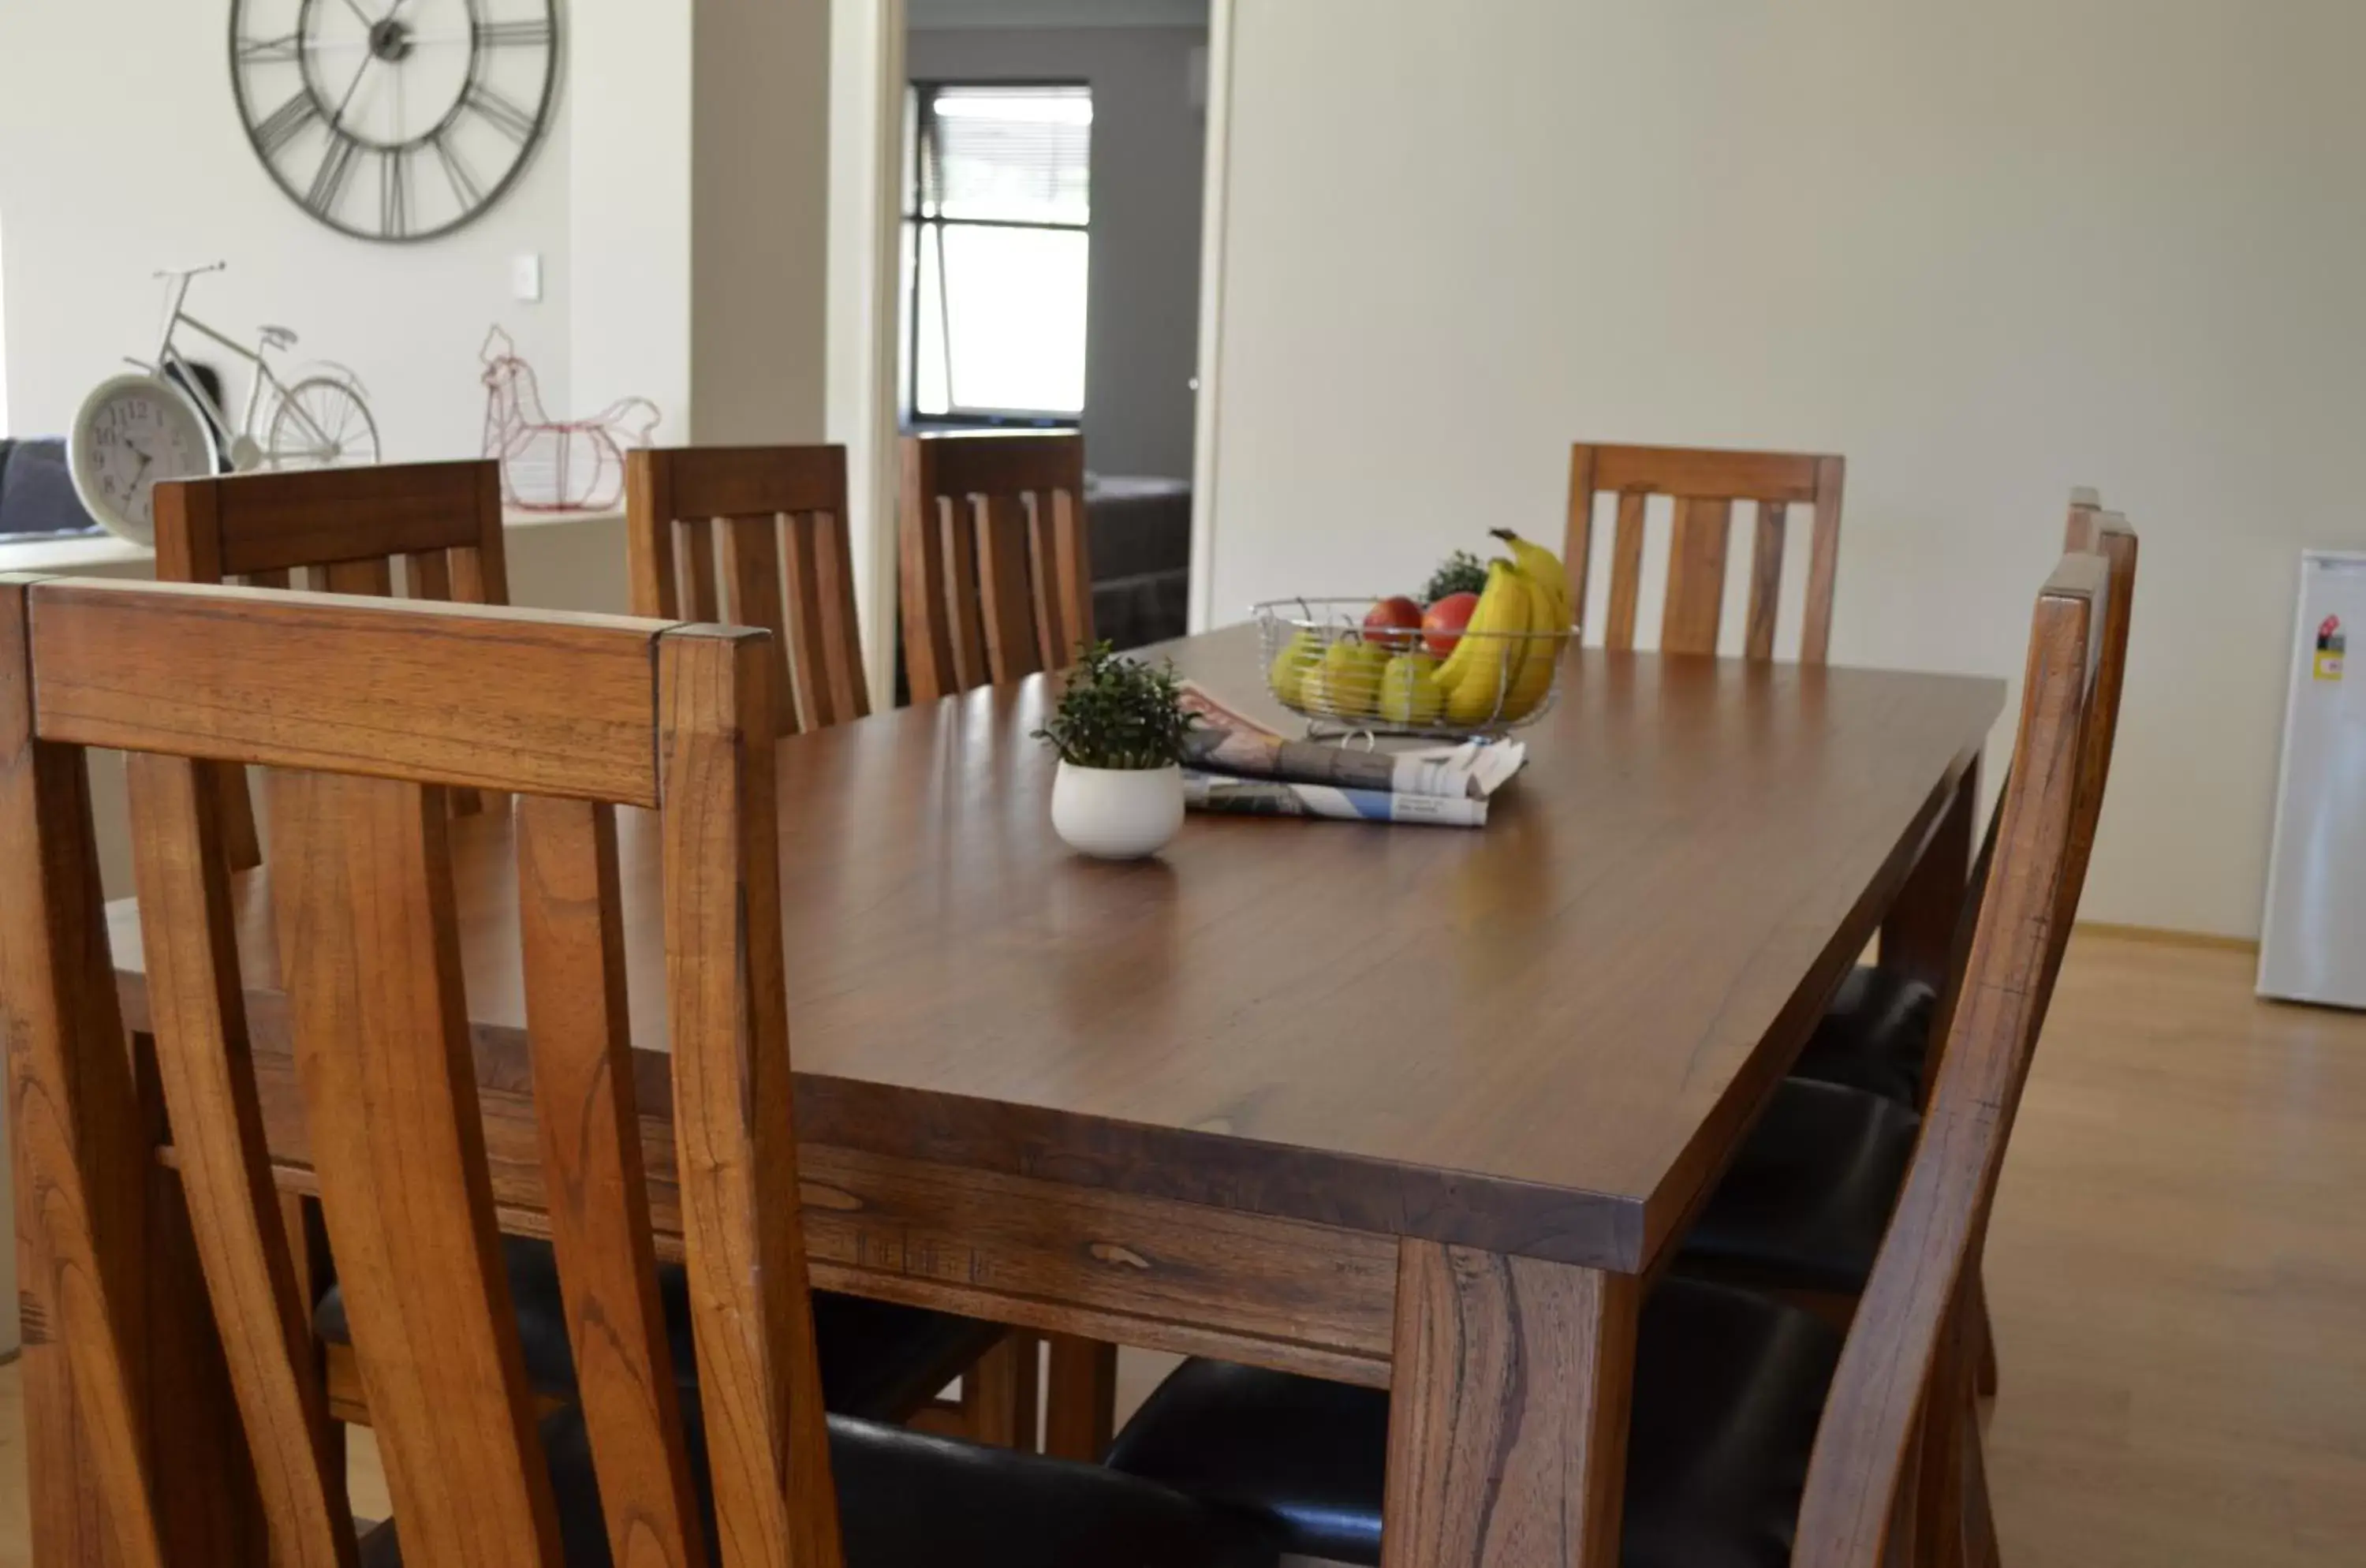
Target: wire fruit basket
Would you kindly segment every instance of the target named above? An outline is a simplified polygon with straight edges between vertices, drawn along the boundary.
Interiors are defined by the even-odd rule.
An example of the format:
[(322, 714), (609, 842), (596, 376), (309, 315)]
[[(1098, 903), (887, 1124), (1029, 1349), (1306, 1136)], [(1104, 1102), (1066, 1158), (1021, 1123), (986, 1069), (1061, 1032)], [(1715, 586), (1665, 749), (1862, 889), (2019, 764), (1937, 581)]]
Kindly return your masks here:
[(1577, 629), (1425, 631), (1419, 628), (1368, 629), (1361, 624), (1369, 598), (1299, 598), (1253, 605), (1269, 690), (1285, 707), (1307, 719), (1310, 735), (1372, 734), (1464, 739), (1501, 734), (1534, 722), (1552, 706), (1561, 680), (1561, 652)]

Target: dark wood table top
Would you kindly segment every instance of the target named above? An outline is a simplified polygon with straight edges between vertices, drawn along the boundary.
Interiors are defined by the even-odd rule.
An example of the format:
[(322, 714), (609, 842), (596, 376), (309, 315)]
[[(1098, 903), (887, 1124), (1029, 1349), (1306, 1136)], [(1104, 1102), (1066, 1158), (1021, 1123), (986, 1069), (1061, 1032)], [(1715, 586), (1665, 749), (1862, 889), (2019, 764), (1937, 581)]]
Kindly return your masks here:
[[(1055, 687), (1042, 677), (783, 741), (779, 751), (787, 977), (801, 1138), (843, 1146), (1636, 1271), (1647, 1266), (1804, 1039), (1831, 987), (1862, 951), (2003, 704), (2000, 681), (1574, 649), (1559, 705), (1527, 734), (1530, 762), (1479, 830), (1194, 816), (1158, 861), (1105, 865), (1068, 853), (1047, 821), (1053, 756), (1031, 738)], [(486, 1082), (527, 1083), (508, 822), (461, 818), (452, 828), (467, 986)], [(656, 840), (649, 818), (626, 811), (620, 828), (634, 1026), (646, 1112), (667, 1111)], [(242, 878), (236, 900), (256, 1049), (286, 1049), (264, 870)], [(1268, 716), (1253, 631), (1243, 626), (1173, 645), (1177, 666), (1228, 700)], [(146, 1020), (136, 908), (126, 899), (108, 911), (132, 1027)]]

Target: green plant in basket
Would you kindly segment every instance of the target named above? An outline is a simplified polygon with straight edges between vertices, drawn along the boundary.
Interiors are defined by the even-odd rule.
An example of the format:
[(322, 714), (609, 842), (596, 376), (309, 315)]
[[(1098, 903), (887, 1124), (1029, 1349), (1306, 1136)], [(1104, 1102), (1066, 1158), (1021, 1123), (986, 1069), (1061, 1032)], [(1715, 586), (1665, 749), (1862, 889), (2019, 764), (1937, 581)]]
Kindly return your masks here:
[(1422, 598), (1423, 605), (1432, 605), (1454, 594), (1463, 592), (1479, 593), (1486, 587), (1489, 568), (1481, 558), (1468, 551), (1456, 550), (1435, 572), (1425, 587)]
[(1131, 771), (1163, 769), (1181, 762), (1185, 739), (1199, 716), (1186, 711), (1171, 661), (1157, 667), (1117, 655), (1111, 644), (1103, 640), (1087, 650), (1070, 678), (1054, 714), (1033, 736), (1052, 746), (1065, 761), (1082, 768)]

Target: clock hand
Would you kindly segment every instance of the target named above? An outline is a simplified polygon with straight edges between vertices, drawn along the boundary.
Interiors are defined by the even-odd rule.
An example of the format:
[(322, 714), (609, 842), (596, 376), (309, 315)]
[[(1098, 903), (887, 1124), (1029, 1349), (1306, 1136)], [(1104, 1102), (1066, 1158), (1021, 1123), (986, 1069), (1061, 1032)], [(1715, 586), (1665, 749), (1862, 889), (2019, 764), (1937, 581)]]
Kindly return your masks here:
[(330, 121), (330, 129), (333, 131), (341, 130), (344, 114), (351, 103), (363, 78), (377, 57), (375, 52), (366, 55), (353, 76)]

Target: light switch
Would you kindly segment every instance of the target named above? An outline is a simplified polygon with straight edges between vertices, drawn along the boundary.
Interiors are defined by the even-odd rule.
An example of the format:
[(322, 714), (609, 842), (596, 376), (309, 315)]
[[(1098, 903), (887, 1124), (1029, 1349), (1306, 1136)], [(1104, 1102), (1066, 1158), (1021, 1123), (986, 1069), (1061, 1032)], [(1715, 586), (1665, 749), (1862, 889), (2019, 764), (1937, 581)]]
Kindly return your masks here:
[(542, 259), (538, 254), (524, 254), (513, 257), (512, 285), (513, 297), (520, 301), (537, 302), (543, 298)]

